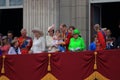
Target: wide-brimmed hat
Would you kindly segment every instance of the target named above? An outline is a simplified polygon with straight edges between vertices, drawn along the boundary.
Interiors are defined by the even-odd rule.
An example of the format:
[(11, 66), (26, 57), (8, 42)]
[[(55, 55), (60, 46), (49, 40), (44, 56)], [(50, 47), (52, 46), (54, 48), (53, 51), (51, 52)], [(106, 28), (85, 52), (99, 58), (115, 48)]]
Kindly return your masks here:
[(7, 36), (3, 36), (2, 39), (3, 40), (9, 38)]
[(73, 30), (73, 34), (78, 34), (79, 36), (80, 32), (78, 29), (74, 29), (76, 30)]
[(54, 30), (55, 26), (56, 25), (52, 24), (53, 25), (48, 27), (48, 32), (52, 30)]
[(42, 35), (43, 35), (43, 32), (39, 30), (41, 29), (38, 27), (33, 27), (35, 28), (31, 31), (34, 33), (37, 32)]

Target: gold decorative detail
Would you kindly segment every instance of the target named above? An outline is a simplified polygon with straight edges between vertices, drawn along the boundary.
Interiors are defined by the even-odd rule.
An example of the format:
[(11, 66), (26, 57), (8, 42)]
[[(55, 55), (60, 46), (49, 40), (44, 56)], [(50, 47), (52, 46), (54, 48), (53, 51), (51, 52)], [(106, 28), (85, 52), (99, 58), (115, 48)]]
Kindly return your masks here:
[(40, 80), (59, 80), (50, 73), (48, 73)]
[(10, 80), (10, 79), (3, 75), (0, 77), (0, 80)]
[(1, 73), (4, 74), (5, 72), (4, 66), (5, 58), (7, 56), (3, 55), (2, 58), (3, 58), (2, 65)]
[(0, 76), (0, 80), (11, 80), (9, 78), (4, 75), (5, 73), (5, 60), (6, 56), (4, 55), (1, 57), (3, 58), (2, 63), (1, 75), (2, 73), (3, 75)]
[(105, 77), (97, 71), (97, 54), (99, 53), (95, 52), (94, 53), (95, 57), (94, 68), (95, 71), (87, 78), (83, 80), (111, 80)]
[(97, 52), (94, 52), (95, 58), (94, 69), (95, 70), (97, 70)]
[(47, 68), (48, 72), (41, 80), (58, 80), (54, 75), (50, 73), (51, 71), (51, 65), (50, 61), (51, 57), (51, 54), (48, 54), (48, 70)]
[(48, 54), (48, 60), (49, 58), (48, 63), (48, 71), (51, 71), (51, 65), (50, 67), (51, 63), (50, 62), (51, 54)]
[(107, 78), (100, 74), (100, 73), (96, 71), (92, 73), (88, 78), (84, 79), (85, 80), (111, 80)]

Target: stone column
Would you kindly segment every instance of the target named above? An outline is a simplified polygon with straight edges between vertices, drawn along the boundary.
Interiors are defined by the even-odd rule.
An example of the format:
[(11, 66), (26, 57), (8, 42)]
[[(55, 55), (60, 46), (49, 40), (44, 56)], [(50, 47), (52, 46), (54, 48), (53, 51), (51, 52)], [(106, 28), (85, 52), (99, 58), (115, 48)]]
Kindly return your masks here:
[(40, 29), (40, 30), (44, 31), (45, 34), (47, 32), (47, 28), (53, 24), (57, 25), (58, 27), (59, 23), (59, 18), (58, 20), (59, 16), (59, 0), (24, 0), (23, 15), (23, 27), (27, 29), (28, 33), (28, 35), (32, 36), (31, 30), (35, 27), (39, 27)]
[(89, 42), (89, 34), (88, 36), (89, 32), (88, 18), (89, 16), (88, 15), (89, 11), (88, 8), (88, 4), (89, 0), (60, 0), (60, 23), (64, 23), (68, 25), (68, 26), (72, 25), (79, 29), (83, 38), (84, 38), (87, 45)]

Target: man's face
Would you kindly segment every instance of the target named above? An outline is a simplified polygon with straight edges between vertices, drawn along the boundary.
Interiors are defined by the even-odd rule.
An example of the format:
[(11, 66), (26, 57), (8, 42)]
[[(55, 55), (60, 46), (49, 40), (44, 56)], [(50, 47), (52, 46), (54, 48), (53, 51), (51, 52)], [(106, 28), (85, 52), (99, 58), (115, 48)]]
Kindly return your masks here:
[(106, 33), (107, 36), (110, 36), (111, 35), (111, 31), (109, 30), (107, 30)]
[(8, 33), (8, 38), (12, 38), (13, 36), (13, 34), (12, 33)]
[(64, 26), (60, 25), (60, 29), (62, 32), (63, 28), (63, 27)]
[(63, 31), (66, 31), (66, 27), (63, 27)]
[(71, 33), (73, 33), (73, 29), (71, 28), (70, 27), (68, 31)]
[(95, 26), (94, 29), (96, 32), (100, 29), (99, 28), (98, 26)]
[(26, 30), (22, 30), (21, 33), (22, 36), (25, 37), (27, 33)]

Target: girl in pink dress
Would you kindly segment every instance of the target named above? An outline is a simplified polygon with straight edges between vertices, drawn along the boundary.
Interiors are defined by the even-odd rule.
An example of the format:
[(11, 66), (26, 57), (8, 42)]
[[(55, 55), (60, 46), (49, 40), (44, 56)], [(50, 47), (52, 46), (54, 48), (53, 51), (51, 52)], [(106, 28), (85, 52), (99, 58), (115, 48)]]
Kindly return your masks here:
[(9, 44), (7, 36), (3, 36), (2, 39), (2, 45), (0, 49), (1, 49), (2, 53), (2, 55), (8, 54), (8, 53), (10, 46), (10, 42)]

